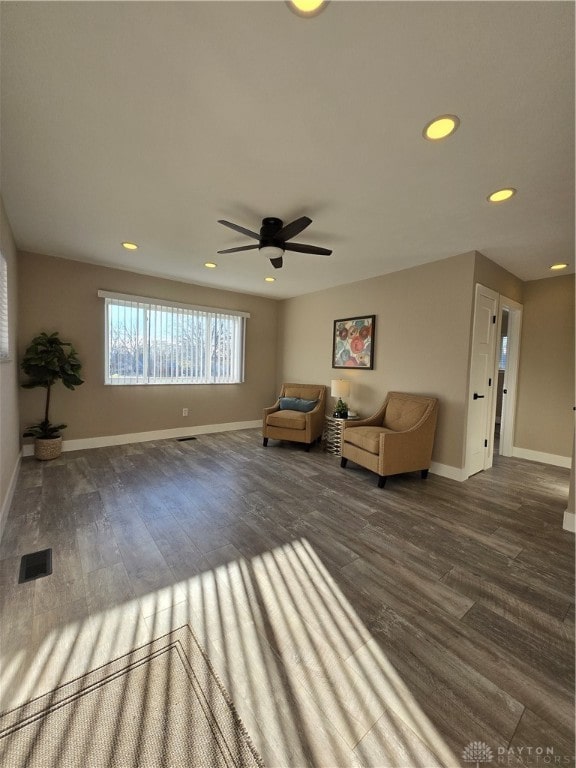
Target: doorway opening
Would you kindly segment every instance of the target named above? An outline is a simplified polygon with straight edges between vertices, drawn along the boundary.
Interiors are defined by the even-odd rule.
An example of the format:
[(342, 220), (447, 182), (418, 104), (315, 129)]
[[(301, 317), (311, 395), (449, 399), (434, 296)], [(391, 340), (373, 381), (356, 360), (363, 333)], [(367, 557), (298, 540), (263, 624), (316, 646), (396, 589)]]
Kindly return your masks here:
[(504, 386), (504, 378), (507, 364), (508, 342), (508, 331), (509, 309), (503, 308), (501, 312), (500, 327), (500, 333), (498, 341), (497, 353), (498, 361), (498, 371), (496, 379), (496, 406), (494, 430), (494, 452), (499, 454), (499, 449), (503, 406)]
[(497, 386), (494, 419), (494, 433), (493, 438), (494, 452), (504, 456), (512, 456), (514, 435), (517, 393), (517, 387), (522, 311), (522, 305), (506, 297), (500, 296), (499, 303), (499, 326), (495, 381)]

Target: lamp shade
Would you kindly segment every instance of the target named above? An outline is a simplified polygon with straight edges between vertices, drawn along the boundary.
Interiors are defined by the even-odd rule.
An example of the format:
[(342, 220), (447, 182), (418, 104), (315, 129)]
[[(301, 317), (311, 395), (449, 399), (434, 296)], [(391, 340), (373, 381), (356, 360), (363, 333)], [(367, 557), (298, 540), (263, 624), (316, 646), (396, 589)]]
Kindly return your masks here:
[(350, 383), (348, 380), (340, 379), (331, 380), (331, 395), (334, 397), (343, 398), (345, 399), (349, 397), (350, 391)]

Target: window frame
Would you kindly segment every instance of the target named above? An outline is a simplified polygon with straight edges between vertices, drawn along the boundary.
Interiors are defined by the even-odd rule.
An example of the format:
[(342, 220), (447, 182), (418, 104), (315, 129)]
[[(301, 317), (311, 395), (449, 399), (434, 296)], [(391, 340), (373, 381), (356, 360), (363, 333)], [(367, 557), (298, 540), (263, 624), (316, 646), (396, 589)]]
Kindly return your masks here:
[[(246, 321), (251, 315), (242, 311), (188, 304), (149, 297), (145, 297), (99, 290), (98, 296), (105, 299), (104, 308), (104, 385), (109, 386), (122, 386), (203, 385), (222, 385), (243, 383), (245, 379), (245, 347)], [(199, 353), (209, 363), (203, 377), (181, 376), (158, 376), (150, 373), (152, 352), (150, 344), (150, 337), (161, 340), (162, 330), (159, 335), (150, 333), (150, 326), (153, 319), (162, 326), (162, 315), (166, 325), (171, 314), (170, 343), (174, 343), (174, 319), (182, 318), (191, 313), (193, 320), (206, 322), (205, 342)], [(110, 307), (124, 307), (128, 305), (144, 313), (144, 321), (142, 331), (142, 373), (131, 376), (114, 376), (110, 369), (111, 356), (110, 341), (111, 336), (110, 317)], [(212, 324), (219, 320), (232, 321), (232, 359), (229, 364), (232, 370), (227, 376), (215, 375), (211, 369), (212, 351)], [(169, 365), (173, 365), (174, 361), (178, 361), (179, 353), (169, 357)], [(177, 339), (176, 343), (181, 345), (182, 341)], [(192, 313), (198, 313), (197, 317)]]

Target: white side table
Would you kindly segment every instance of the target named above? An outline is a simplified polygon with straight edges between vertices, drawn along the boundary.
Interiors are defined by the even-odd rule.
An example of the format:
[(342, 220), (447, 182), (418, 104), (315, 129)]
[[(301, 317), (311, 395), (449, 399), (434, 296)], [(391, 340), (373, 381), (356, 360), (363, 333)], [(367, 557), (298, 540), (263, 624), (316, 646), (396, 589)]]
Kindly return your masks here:
[(338, 418), (326, 415), (324, 423), (323, 442), (326, 452), (333, 455), (341, 456), (341, 448), (342, 434), (344, 422), (354, 420), (360, 420), (359, 416), (352, 417), (350, 416), (345, 419)]

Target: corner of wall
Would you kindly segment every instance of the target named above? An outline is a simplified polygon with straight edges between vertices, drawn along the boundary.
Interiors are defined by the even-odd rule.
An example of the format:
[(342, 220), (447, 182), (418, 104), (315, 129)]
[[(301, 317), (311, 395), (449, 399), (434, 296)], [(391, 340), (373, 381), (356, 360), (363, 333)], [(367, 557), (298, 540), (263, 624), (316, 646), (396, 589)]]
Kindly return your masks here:
[(475, 251), (474, 266), (474, 283), (480, 283), (504, 296), (517, 302), (522, 304), (523, 290), (523, 281), (515, 275), (494, 262), (479, 251)]

